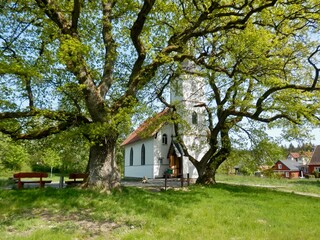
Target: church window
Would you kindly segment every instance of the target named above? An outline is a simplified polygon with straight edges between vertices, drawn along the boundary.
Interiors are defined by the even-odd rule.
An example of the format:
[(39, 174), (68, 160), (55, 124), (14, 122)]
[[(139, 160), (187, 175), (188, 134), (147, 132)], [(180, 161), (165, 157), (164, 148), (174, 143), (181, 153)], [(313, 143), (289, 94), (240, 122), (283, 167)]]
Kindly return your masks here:
[(167, 139), (167, 134), (163, 134), (162, 137), (162, 144), (166, 145), (168, 140)]
[(145, 165), (145, 145), (143, 144), (141, 148), (141, 165)]
[(198, 124), (198, 116), (196, 112), (193, 112), (192, 115), (192, 124)]
[(133, 149), (131, 146), (130, 153), (130, 166), (133, 166)]

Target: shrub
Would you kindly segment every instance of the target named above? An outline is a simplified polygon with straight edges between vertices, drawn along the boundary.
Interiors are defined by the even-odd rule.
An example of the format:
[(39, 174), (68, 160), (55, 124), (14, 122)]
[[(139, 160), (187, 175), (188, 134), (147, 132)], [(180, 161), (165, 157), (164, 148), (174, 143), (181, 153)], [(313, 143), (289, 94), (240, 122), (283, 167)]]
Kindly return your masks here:
[(315, 178), (319, 178), (320, 176), (320, 175), (319, 171), (314, 171), (313, 174), (315, 177)]

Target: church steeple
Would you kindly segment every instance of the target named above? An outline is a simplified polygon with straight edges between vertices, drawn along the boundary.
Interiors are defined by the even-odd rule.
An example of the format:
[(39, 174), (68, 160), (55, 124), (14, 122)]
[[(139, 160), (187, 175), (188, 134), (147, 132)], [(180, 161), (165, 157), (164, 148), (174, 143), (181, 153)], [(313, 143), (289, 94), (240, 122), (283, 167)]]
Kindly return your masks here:
[(196, 134), (200, 132), (203, 128), (205, 123), (205, 117), (204, 108), (198, 106), (206, 102), (205, 93), (205, 83), (204, 78), (198, 75), (199, 71), (190, 61), (186, 61), (182, 63), (182, 68), (183, 72), (179, 78), (175, 81), (171, 83), (170, 99), (170, 103), (175, 105), (179, 113), (182, 117), (189, 125), (191, 127), (190, 132), (192, 135), (192, 132)]
[(203, 77), (197, 75), (196, 72), (197, 70), (193, 63), (189, 61), (184, 61), (182, 64), (182, 68), (183, 72), (179, 78), (175, 81), (171, 83), (170, 100), (171, 104), (179, 102), (193, 102), (193, 105), (205, 102), (204, 84), (205, 85)]

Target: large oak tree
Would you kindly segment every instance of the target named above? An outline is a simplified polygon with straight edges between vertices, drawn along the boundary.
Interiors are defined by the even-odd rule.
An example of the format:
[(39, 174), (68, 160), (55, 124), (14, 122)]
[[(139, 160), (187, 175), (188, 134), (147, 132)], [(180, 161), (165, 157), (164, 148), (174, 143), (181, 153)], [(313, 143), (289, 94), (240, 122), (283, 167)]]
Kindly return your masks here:
[[(179, 79), (181, 74), (187, 74), (191, 76), (202, 77), (207, 91), (206, 96), (209, 101), (194, 105), (205, 110), (207, 118), (206, 122), (208, 151), (199, 159), (192, 155), (182, 137), (186, 128), (177, 120), (175, 127), (176, 133), (186, 155), (196, 168), (199, 174), (198, 183), (210, 184), (215, 183), (215, 174), (220, 165), (227, 160), (236, 144), (248, 145), (251, 138), (258, 133), (265, 131), (267, 126), (282, 128), (293, 137), (297, 135), (303, 135), (307, 125), (310, 127), (319, 126), (319, 62), (319, 3), (308, 1), (308, 3), (298, 1), (294, 3), (285, 1), (281, 2), (277, 1), (276, 8), (268, 8), (250, 18), (246, 23), (245, 27), (234, 28), (203, 35), (189, 41), (192, 48), (191, 54), (185, 52), (185, 58), (192, 63), (189, 69), (182, 66), (179, 70), (171, 74), (168, 78), (171, 82)], [(163, 89), (159, 93), (159, 99), (176, 112), (177, 105), (167, 103), (162, 95)], [(173, 118), (178, 120), (180, 115)]]
[[(103, 0), (99, 1), (81, 0), (34, 0), (16, 1), (11, 0), (1, 3), (0, 28), (0, 66), (1, 95), (0, 130), (15, 139), (38, 139), (70, 129), (75, 128), (91, 142), (88, 167), (89, 172), (88, 185), (110, 190), (119, 186), (120, 176), (116, 163), (115, 152), (118, 137), (129, 124), (129, 119), (140, 96), (143, 91), (153, 88), (158, 78), (178, 65), (186, 59), (193, 61), (204, 69), (216, 103), (214, 108), (204, 105), (209, 115), (210, 149), (203, 159), (198, 161), (190, 156), (190, 160), (194, 163), (200, 174), (199, 182), (213, 182), (213, 173), (228, 153), (230, 145), (229, 131), (244, 118), (268, 122), (280, 116), (297, 123), (297, 119), (291, 115), (285, 116), (283, 107), (273, 103), (272, 99), (285, 98), (286, 93), (293, 94), (299, 106), (315, 97), (312, 92), (317, 86), (300, 78), (300, 68), (296, 70), (297, 76), (292, 80), (294, 66), (299, 66), (300, 61), (294, 62), (299, 57), (299, 45), (293, 44), (292, 29), (299, 31), (306, 28), (315, 18), (313, 14), (316, 2), (273, 0), (241, 0), (237, 1), (199, 0), (186, 1), (174, 0), (166, 1), (144, 0), (139, 1), (125, 0)], [(267, 33), (272, 34), (261, 40), (262, 45), (254, 40)], [(279, 50), (285, 40), (288, 45), (288, 52)], [(263, 115), (263, 110), (267, 107), (273, 110), (271, 115)], [(213, 108), (219, 124), (213, 125)], [(300, 93), (309, 94), (310, 99), (300, 97)], [(252, 29), (256, 37), (249, 36)], [(298, 116), (305, 116), (305, 112), (299, 112)], [(239, 46), (237, 36), (241, 37)], [(284, 94), (276, 94), (280, 90)], [(280, 85), (278, 78), (283, 80)], [(267, 39), (275, 42), (268, 43)]]

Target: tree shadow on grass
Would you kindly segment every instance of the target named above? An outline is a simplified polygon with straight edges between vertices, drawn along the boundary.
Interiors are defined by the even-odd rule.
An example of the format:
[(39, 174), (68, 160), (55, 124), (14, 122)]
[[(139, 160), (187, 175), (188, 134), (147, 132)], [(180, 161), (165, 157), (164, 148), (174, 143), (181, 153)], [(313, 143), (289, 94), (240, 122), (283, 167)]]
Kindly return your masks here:
[(0, 191), (0, 200), (6, 199), (5, 203), (0, 205), (0, 224), (9, 225), (18, 218), (35, 217), (44, 213), (48, 214), (66, 216), (77, 215), (77, 219), (93, 219), (96, 221), (105, 221), (114, 220), (118, 218), (125, 219), (127, 217), (138, 215), (144, 215), (151, 216), (155, 218), (163, 218), (167, 219), (175, 216), (181, 208), (195, 204), (202, 198), (207, 197), (207, 193), (196, 188), (189, 191), (178, 191), (172, 190), (160, 192), (153, 192), (143, 189), (132, 187), (125, 187), (120, 191), (111, 194), (101, 193), (97, 191), (85, 189), (55, 189), (51, 188), (39, 189), (8, 190), (4, 191)]
[(234, 195), (232, 196), (237, 196), (242, 197), (247, 195), (249, 197), (253, 195), (257, 195), (259, 194), (267, 196), (266, 195), (266, 193), (272, 193), (276, 191), (274, 189), (258, 187), (250, 186), (239, 185), (235, 185), (223, 183), (218, 183), (211, 187), (213, 188), (228, 192), (232, 194)]
[(132, 187), (124, 187), (122, 192), (118, 194), (114, 195), (117, 202), (124, 206), (128, 209), (135, 214), (146, 214), (151, 215), (156, 218), (165, 218), (167, 219), (173, 217), (183, 208), (196, 206), (196, 204), (204, 198), (209, 197), (207, 193), (201, 189), (196, 187), (192, 187), (187, 190), (177, 189), (171, 189), (166, 191), (154, 192), (144, 189)]

